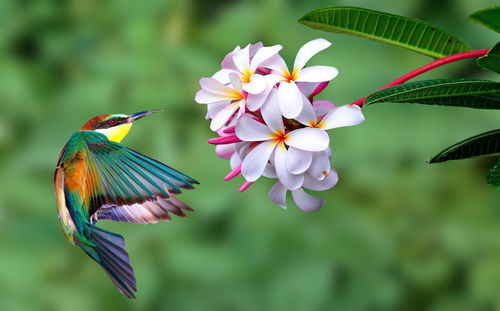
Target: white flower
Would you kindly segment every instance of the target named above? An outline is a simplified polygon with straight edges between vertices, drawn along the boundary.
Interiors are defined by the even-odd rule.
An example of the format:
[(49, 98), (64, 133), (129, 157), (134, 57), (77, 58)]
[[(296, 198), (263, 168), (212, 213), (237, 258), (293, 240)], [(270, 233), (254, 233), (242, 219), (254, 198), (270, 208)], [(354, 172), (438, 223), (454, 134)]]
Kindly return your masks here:
[(281, 44), (269, 47), (263, 47), (261, 43), (256, 45), (248, 45), (242, 49), (236, 49), (227, 56), (222, 64), (223, 68), (211, 77), (224, 84), (228, 84), (230, 74), (235, 73), (239, 76), (243, 84), (242, 88), (246, 92), (252, 94), (260, 94), (266, 89), (267, 83), (265, 76), (257, 73), (257, 69), (266, 61), (277, 54), (282, 48)]
[[(329, 173), (326, 178), (321, 181), (319, 181), (312, 179), (306, 175), (304, 181), (303, 186), (291, 191), (293, 199), (297, 206), (302, 210), (306, 212), (311, 212), (319, 210), (323, 206), (324, 202), (323, 200), (312, 195), (306, 192), (303, 188), (307, 188), (312, 190), (321, 191), (329, 189), (335, 186), (338, 181), (338, 176), (336, 171), (332, 169)], [(286, 201), (286, 194), (288, 189), (278, 180), (268, 193), (269, 198), (277, 205), (285, 209), (287, 208)]]
[[(305, 152), (315, 152), (322, 151), (328, 148), (329, 138), (325, 131), (319, 129), (306, 127), (287, 132), (283, 123), (281, 115), (275, 102), (272, 98), (261, 108), (262, 117), (265, 124), (258, 121), (247, 114), (243, 115), (236, 125), (236, 136), (243, 141), (260, 142), (243, 159), (241, 171), (246, 180), (252, 182), (258, 179), (263, 173), (269, 159), (273, 156), (274, 165), (276, 173), (282, 184), (289, 189), (294, 190), (301, 186), (303, 182), (303, 176), (291, 174), (288, 168), (287, 157), (295, 157)], [(273, 98), (277, 96), (277, 91), (273, 90), (269, 96)]]
[(246, 179), (238, 191), (244, 191), (261, 176), (278, 180), (269, 192), (270, 199), (279, 206), (286, 208), (286, 193), (290, 191), (294, 201), (301, 210), (308, 212), (317, 210), (323, 206), (323, 200), (310, 194), (306, 190), (322, 191), (332, 188), (338, 181), (338, 174), (331, 166), (331, 157), (330, 142), (327, 130), (339, 127), (357, 125), (365, 120), (358, 106), (348, 105), (337, 107), (327, 100), (314, 100), (315, 96), (324, 90), (338, 73), (334, 67), (324, 66), (304, 67), (308, 60), (318, 52), (330, 46), (329, 42), (323, 39), (317, 39), (307, 43), (299, 50), (291, 74), (278, 52), (282, 49), (279, 45), (265, 47), (260, 43), (236, 48), (225, 57), (221, 64), (222, 69), (209, 78), (200, 79), (201, 90), (196, 94), (196, 101), (207, 105), (207, 119), (211, 120), (210, 128), (219, 135), (207, 142), (216, 145), (216, 154), (222, 158), (229, 160), (231, 170), (223, 180), (229, 180), (241, 174)]
[(281, 113), (285, 118), (296, 118), (301, 112), (303, 105), (302, 97), (303, 95), (295, 82), (322, 82), (329, 81), (338, 75), (338, 69), (328, 66), (313, 66), (304, 68), (308, 60), (314, 55), (330, 46), (332, 44), (324, 39), (316, 39), (305, 44), (298, 52), (294, 63), (293, 70), (290, 72), (282, 58), (277, 55), (273, 57), (263, 65), (274, 70), (272, 75), (277, 75), (280, 81), (278, 89), (278, 100)]
[(234, 117), (233, 121), (235, 122), (245, 111), (246, 103), (246, 96), (241, 87), (241, 82), (239, 78), (236, 74), (232, 73), (230, 76), (231, 87), (227, 86), (212, 78), (202, 78), (199, 85), (203, 88), (196, 93), (195, 100), (199, 103), (208, 104), (208, 110), (207, 117), (212, 120), (210, 127), (212, 131), (217, 131), (224, 126)]

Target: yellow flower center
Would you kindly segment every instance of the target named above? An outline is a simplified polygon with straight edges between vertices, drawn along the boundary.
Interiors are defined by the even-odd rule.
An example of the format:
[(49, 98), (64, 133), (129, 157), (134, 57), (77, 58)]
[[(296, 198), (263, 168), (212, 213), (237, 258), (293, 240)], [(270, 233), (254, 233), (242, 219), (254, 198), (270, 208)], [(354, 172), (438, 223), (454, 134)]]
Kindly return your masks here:
[(249, 71), (251, 70), (246, 69), (241, 73), (243, 74), (240, 79), (244, 83), (249, 83), (251, 80), (251, 76), (254, 72)]
[(230, 90), (230, 94), (228, 94), (228, 96), (232, 101), (236, 100), (240, 100), (244, 99), (244, 97), (242, 93), (242, 92), (235, 90), (231, 91)]
[(286, 69), (282, 72), (284, 77), (288, 83), (289, 82), (294, 81), (298, 79), (298, 68), (294, 68), (291, 74), (287, 69), (286, 71)]
[(282, 144), (288, 140), (288, 137), (284, 131), (280, 130), (274, 132), (271, 136), (274, 142), (277, 143)]

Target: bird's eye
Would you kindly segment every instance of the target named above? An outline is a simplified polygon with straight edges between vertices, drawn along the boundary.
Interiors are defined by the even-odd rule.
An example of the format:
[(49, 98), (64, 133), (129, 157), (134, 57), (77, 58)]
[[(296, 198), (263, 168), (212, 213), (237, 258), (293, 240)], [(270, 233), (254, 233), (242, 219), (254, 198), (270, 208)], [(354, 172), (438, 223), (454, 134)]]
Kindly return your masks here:
[(117, 124), (118, 122), (119, 121), (115, 118), (111, 119), (108, 121), (108, 124), (113, 125), (113, 126)]

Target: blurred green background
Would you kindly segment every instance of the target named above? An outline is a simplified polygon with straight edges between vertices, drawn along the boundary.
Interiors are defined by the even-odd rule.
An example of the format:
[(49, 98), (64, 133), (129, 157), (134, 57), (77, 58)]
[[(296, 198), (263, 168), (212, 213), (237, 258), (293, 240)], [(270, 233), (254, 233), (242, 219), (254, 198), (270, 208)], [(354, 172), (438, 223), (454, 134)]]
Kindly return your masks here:
[[(282, 56), (291, 64), (298, 48), (310, 39), (322, 37), (334, 42), (332, 47), (314, 57), (310, 63), (336, 66), (341, 73), (321, 96), (338, 104), (350, 103), (407, 72), (433, 60), (428, 57), (378, 42), (312, 30), (295, 22), (307, 12), (326, 5), (353, 5), (421, 18), (455, 34), (475, 48), (490, 48), (499, 38), (494, 32), (465, 20), (471, 12), (492, 5), (497, 1), (476, 0), (346, 1), (267, 0), (253, 1), (154, 0), (138, 1), (0, 1), (0, 310), (467, 310), (500, 310), (500, 194), (485, 183), (485, 175), (495, 160), (484, 158), (428, 166), (424, 161), (443, 148), (462, 139), (498, 127), (499, 114), (495, 111), (410, 105), (382, 104), (365, 108), (366, 122), (360, 126), (331, 131), (334, 165), (341, 176), (338, 186), (319, 195), (327, 201), (323, 209), (310, 215), (291, 206), (287, 211), (273, 205), (266, 196), (272, 182), (262, 179), (243, 194), (236, 192), (243, 179), (223, 182), (229, 163), (216, 157), (213, 147), (205, 142), (213, 136), (204, 117), (206, 107), (193, 101), (200, 77), (213, 75), (224, 55), (238, 45), (263, 41), (265, 45), (283, 44)], [(166, 111), (139, 122), (123, 143), (173, 166), (202, 181), (197, 190), (184, 193), (181, 198), (197, 210), (186, 218), (148, 226), (102, 222), (104, 227), (124, 235), (138, 281), (138, 300), (129, 300), (119, 294), (102, 270), (77, 248), (67, 244), (57, 224), (52, 176), (60, 149), (72, 133), (91, 117), (105, 113), (130, 113), (160, 107)], [(427, 74), (421, 78), (460, 77), (495, 79), (493, 75), (475, 68), (472, 61), (463, 61)]]

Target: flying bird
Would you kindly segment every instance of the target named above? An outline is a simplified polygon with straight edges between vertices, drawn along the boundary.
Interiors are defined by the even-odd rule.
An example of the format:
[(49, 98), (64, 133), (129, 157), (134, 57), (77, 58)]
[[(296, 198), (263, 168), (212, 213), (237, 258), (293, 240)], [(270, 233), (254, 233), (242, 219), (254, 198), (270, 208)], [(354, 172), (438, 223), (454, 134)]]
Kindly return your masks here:
[(147, 224), (170, 219), (169, 213), (184, 217), (184, 210), (193, 210), (174, 196), (184, 189), (194, 189), (194, 184), (199, 184), (196, 180), (162, 163), (120, 144), (122, 140), (129, 132), (134, 122), (146, 116), (162, 110), (149, 110), (130, 115), (120, 114), (108, 114), (97, 116), (86, 122), (80, 130), (74, 133), (61, 151), (54, 176), (54, 182), (59, 222), (64, 234), (70, 243), (78, 246), (89, 256), (101, 266), (118, 289), (129, 298), (135, 298), (134, 294), (137, 290), (135, 277), (125, 245), (123, 237), (95, 225), (100, 220)]

